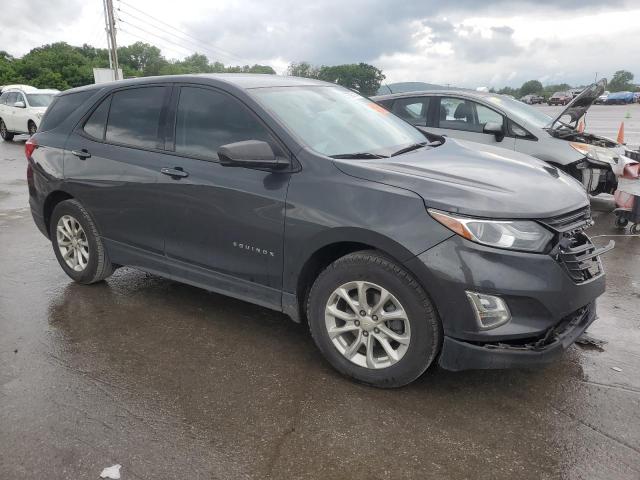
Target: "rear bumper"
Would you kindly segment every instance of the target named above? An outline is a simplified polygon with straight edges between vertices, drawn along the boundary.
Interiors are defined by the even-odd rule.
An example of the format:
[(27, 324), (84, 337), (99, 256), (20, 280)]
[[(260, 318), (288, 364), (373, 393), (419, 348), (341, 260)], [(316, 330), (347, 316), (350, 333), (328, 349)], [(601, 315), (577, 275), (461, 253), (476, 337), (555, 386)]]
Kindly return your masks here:
[(550, 329), (541, 337), (513, 342), (494, 342), (485, 344), (460, 340), (449, 337), (445, 337), (439, 361), (440, 366), (445, 369), (455, 371), (474, 369), (528, 368), (546, 365), (555, 361), (593, 322), (596, 318), (595, 301), (564, 318), (555, 326)]
[(49, 238), (49, 233), (47, 230), (45, 221), (43, 215), (39, 212), (42, 210), (36, 207), (34, 199), (31, 196), (30, 201), (30, 208), (32, 216), (36, 225), (41, 232), (45, 237)]

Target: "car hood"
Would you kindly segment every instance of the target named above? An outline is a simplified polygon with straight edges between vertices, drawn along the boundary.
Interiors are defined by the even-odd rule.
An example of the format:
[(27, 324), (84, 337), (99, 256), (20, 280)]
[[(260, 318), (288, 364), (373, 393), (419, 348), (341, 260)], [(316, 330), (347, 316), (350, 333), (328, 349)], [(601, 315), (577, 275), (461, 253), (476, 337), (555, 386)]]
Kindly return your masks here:
[(406, 189), (414, 192), (423, 198), (427, 207), (474, 216), (496, 218), (547, 218), (575, 210), (588, 205), (588, 198), (581, 184), (568, 175), (535, 158), (508, 150), (471, 142), (449, 139), (441, 146), (421, 149), (389, 159), (357, 160), (334, 160), (335, 165), (346, 174), (356, 177)]
[(569, 103), (563, 111), (557, 116), (556, 116), (551, 124), (551, 128), (554, 128), (563, 116), (569, 116), (570, 120), (569, 125), (575, 128), (577, 127), (577, 123), (592, 105), (605, 90), (607, 82), (605, 78), (587, 87)]

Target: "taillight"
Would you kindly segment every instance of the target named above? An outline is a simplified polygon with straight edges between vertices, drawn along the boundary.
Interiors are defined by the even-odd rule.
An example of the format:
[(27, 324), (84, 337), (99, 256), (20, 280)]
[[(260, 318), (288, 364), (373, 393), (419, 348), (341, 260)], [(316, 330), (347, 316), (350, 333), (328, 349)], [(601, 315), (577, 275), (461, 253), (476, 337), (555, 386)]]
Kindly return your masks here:
[(37, 142), (32, 138), (31, 138), (26, 141), (25, 146), (25, 154), (27, 159), (30, 160), (34, 150), (38, 147)]

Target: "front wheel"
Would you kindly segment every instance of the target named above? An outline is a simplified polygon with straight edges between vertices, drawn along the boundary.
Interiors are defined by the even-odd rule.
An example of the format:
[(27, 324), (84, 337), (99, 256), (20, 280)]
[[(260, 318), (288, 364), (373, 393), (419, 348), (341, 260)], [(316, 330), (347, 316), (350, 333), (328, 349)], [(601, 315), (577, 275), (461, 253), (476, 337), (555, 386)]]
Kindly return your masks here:
[(37, 132), (37, 128), (35, 123), (34, 122), (30, 120), (28, 123), (28, 132), (30, 136), (32, 136)]
[(628, 219), (625, 218), (621, 216), (617, 216), (615, 220), (615, 224), (616, 228), (621, 229), (627, 228), (626, 227), (628, 223)]
[(404, 386), (419, 377), (431, 364), (439, 351), (442, 341), (442, 328), (438, 317), (426, 293), (411, 274), (394, 261), (375, 251), (359, 251), (336, 260), (317, 277), (309, 294), (307, 309), (310, 330), (316, 344), (325, 357), (336, 370), (360, 382), (374, 386), (388, 388)]

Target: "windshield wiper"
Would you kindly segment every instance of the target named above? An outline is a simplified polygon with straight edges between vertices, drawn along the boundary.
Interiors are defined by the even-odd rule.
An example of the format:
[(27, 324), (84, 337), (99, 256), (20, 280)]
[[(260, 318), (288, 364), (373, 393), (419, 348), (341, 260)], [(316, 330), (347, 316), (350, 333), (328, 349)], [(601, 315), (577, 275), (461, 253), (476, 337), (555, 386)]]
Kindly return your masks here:
[(359, 152), (355, 153), (351, 153), (331, 155), (330, 157), (336, 159), (371, 159), (388, 158), (387, 156), (375, 154), (368, 152)]
[(412, 144), (397, 151), (392, 154), (391, 157), (403, 154), (423, 147), (427, 145), (428, 142), (421, 142), (423, 143), (418, 143)]

